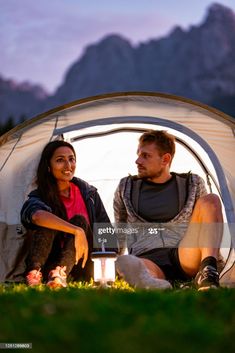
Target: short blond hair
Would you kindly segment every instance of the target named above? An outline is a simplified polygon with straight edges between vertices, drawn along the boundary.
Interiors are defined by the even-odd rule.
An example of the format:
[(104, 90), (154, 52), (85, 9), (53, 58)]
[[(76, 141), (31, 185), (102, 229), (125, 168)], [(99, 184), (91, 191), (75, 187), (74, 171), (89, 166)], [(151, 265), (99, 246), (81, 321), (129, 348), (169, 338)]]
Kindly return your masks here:
[(175, 137), (164, 130), (148, 130), (141, 135), (139, 139), (139, 143), (142, 145), (153, 143), (155, 144), (161, 155), (166, 154), (164, 153), (169, 153), (172, 157), (173, 159), (175, 152)]

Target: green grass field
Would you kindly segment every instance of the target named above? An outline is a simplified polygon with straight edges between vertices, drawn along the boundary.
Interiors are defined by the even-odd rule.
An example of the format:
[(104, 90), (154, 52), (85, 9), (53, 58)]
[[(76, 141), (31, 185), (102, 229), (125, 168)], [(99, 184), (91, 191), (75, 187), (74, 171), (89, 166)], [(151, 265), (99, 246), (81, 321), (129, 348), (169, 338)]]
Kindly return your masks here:
[(0, 343), (32, 343), (32, 352), (42, 352), (121, 353), (155, 353), (159, 352), (170, 353), (197, 353), (201, 352), (222, 353), (235, 353), (235, 289), (227, 289), (211, 290), (207, 292), (198, 292), (192, 289), (188, 290), (150, 291), (136, 291), (122, 283), (111, 289), (94, 289), (89, 285), (79, 284), (70, 284), (68, 288), (56, 290), (51, 290), (42, 286), (38, 288), (29, 288), (22, 284), (6, 286), (0, 284)]

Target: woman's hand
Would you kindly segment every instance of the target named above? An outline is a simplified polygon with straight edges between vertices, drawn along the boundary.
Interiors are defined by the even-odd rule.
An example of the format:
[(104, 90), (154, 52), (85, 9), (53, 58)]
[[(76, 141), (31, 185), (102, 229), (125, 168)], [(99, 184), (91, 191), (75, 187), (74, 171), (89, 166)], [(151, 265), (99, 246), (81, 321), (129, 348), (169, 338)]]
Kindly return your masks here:
[(88, 244), (85, 232), (84, 231), (82, 228), (79, 227), (75, 230), (74, 235), (75, 247), (76, 253), (75, 264), (77, 264), (80, 259), (83, 258), (82, 267), (83, 269), (85, 265), (88, 258)]

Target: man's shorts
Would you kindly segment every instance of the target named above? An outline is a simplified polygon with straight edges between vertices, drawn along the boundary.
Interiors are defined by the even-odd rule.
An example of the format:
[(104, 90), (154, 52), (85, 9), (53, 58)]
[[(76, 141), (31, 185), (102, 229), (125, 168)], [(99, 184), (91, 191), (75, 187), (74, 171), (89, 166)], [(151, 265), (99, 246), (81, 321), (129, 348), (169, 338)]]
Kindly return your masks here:
[(172, 281), (176, 280), (185, 281), (186, 281), (192, 278), (186, 274), (182, 268), (180, 264), (178, 252), (178, 248), (156, 248), (158, 249), (154, 249), (136, 256), (150, 260), (154, 263), (162, 270), (165, 275), (166, 279)]

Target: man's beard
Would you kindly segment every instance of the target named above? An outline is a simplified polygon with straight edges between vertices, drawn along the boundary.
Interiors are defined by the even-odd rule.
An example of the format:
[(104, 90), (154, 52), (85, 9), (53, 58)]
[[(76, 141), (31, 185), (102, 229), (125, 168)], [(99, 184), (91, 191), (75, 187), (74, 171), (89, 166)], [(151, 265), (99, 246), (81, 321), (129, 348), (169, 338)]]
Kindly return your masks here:
[(141, 178), (146, 179), (150, 179), (150, 180), (154, 178), (157, 178), (161, 176), (163, 172), (163, 168), (158, 171), (159, 172), (153, 173), (149, 173), (144, 170), (143, 170), (139, 172), (138, 170), (138, 177)]

